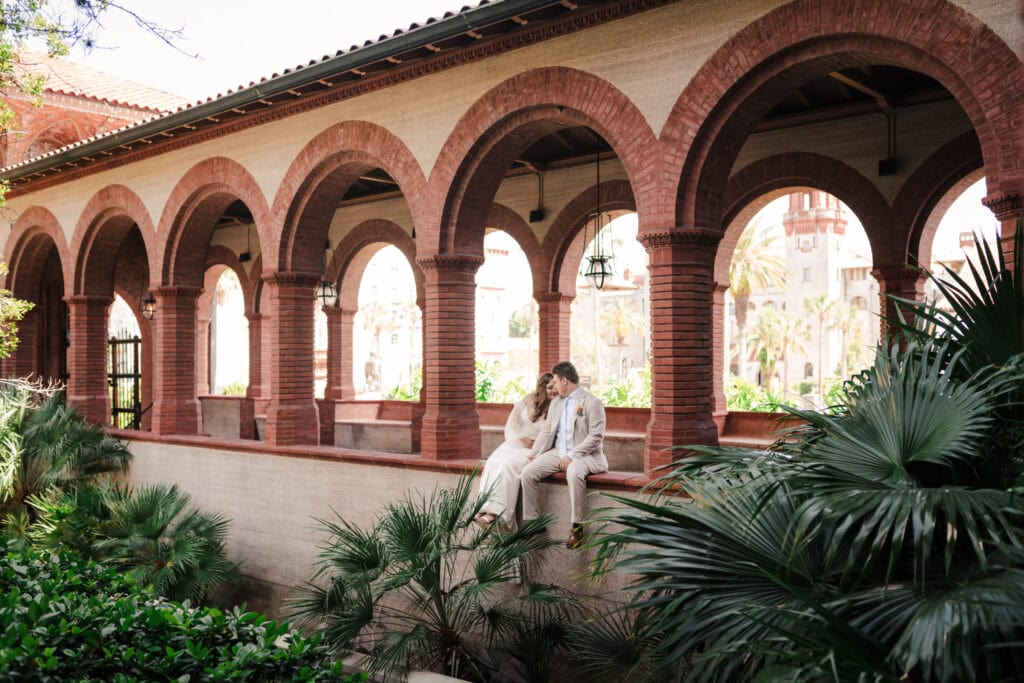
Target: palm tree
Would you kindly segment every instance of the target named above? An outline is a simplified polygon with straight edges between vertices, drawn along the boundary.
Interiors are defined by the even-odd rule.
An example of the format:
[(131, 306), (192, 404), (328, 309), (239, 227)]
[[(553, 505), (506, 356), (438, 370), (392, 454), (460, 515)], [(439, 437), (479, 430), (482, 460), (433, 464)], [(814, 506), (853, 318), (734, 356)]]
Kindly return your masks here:
[(803, 299), (804, 311), (815, 318), (817, 322), (817, 364), (815, 370), (817, 381), (817, 389), (818, 401), (824, 396), (823, 390), (824, 373), (824, 359), (823, 355), (826, 332), (830, 329), (830, 323), (832, 312), (835, 306), (835, 302), (829, 298), (827, 293), (822, 293), (816, 296)]
[(859, 309), (847, 303), (836, 301), (830, 312), (831, 319), (829, 327), (840, 332), (840, 379), (845, 380), (848, 375), (848, 360), (849, 354), (848, 335), (857, 325), (859, 321)]
[(228, 520), (218, 515), (212, 515), (189, 507), (190, 497), (173, 485), (155, 484), (132, 491), (124, 488), (112, 487), (107, 498), (109, 518), (97, 531), (98, 538), (93, 545), (99, 560), (118, 566), (142, 586), (152, 585), (157, 594), (173, 600), (198, 602), (210, 596), (234, 573), (235, 565), (227, 559), (225, 549)]
[(754, 291), (773, 288), (780, 288), (785, 285), (787, 269), (785, 259), (779, 246), (779, 236), (772, 226), (753, 221), (743, 232), (737, 242), (730, 265), (729, 276), (729, 289), (735, 304), (738, 333), (737, 347), (739, 358), (739, 376), (744, 377), (747, 355), (745, 333), (747, 322), (747, 314), (751, 295)]
[[(1024, 491), (1024, 452), (1019, 405), (1024, 384), (1024, 299), (1024, 227), (1018, 226), (1014, 268), (1007, 267), (997, 245), (981, 249), (978, 281), (986, 284), (978, 294), (956, 279), (939, 283), (954, 311), (947, 315), (928, 304), (901, 302), (913, 322), (902, 326), (903, 337), (878, 347), (874, 364), (843, 385), (844, 400), (834, 415), (788, 409), (807, 425), (788, 432), (767, 452), (738, 449), (687, 447), (701, 454), (668, 467), (649, 501), (620, 499), (624, 507), (602, 513), (609, 530), (597, 541), (603, 568), (636, 573), (631, 607), (643, 629), (627, 632), (622, 647), (606, 644), (603, 657), (591, 647), (589, 667), (614, 671), (612, 657), (624, 652), (623, 669), (654, 660), (692, 666), (691, 677), (702, 680), (828, 680), (901, 681), (1018, 680), (1024, 657), (1024, 521), (1020, 501)], [(609, 641), (610, 628), (594, 629), (593, 637)]]
[(339, 653), (353, 650), (367, 655), (366, 667), (385, 674), (420, 668), (474, 681), (489, 679), (510, 662), (531, 680), (547, 680), (543, 675), (566, 636), (569, 621), (577, 602), (555, 586), (534, 583), (526, 577), (531, 559), (555, 543), (538, 533), (549, 520), (544, 518), (525, 523), (518, 531), (509, 533), (494, 527), (479, 530), (472, 521), (487, 498), (471, 496), (472, 477), (464, 477), (454, 489), (435, 490), (431, 496), (409, 496), (388, 507), (371, 529), (363, 530), (345, 521), (318, 521), (329, 536), (314, 580), (293, 605), (299, 618), (325, 629), (325, 640)]
[(43, 497), (52, 492), (71, 492), (107, 473), (119, 473), (127, 470), (131, 455), (123, 443), (106, 435), (101, 426), (89, 424), (79, 416), (75, 409), (67, 405), (58, 389), (17, 380), (1, 380), (0, 385), (0, 519), (10, 521), (11, 514), (21, 518), (21, 526), (35, 520), (36, 512), (28, 503), (32, 498)]
[(628, 336), (632, 333), (644, 333), (646, 321), (634, 298), (625, 296), (617, 296), (603, 306), (600, 317), (601, 324), (614, 340), (612, 345), (618, 348), (619, 357), (617, 364), (617, 373), (621, 373), (622, 359)]

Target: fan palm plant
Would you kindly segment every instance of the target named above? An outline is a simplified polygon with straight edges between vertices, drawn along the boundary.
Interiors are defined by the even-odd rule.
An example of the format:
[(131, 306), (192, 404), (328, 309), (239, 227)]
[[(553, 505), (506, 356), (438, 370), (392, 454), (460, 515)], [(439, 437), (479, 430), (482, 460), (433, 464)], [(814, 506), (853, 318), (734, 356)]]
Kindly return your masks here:
[(0, 384), (0, 517), (18, 516), (31, 521), (37, 516), (28, 502), (31, 497), (44, 496), (52, 492), (72, 492), (82, 484), (94, 481), (103, 474), (125, 472), (132, 457), (123, 443), (106, 435), (101, 426), (89, 424), (79, 416), (75, 409), (67, 405), (59, 391), (54, 388), (18, 380), (3, 380)]
[(455, 488), (436, 490), (429, 496), (409, 496), (389, 506), (370, 530), (363, 530), (343, 520), (318, 522), (329, 535), (314, 580), (293, 604), (297, 617), (325, 631), (325, 639), (339, 652), (352, 650), (366, 655), (369, 669), (384, 673), (426, 669), (469, 680), (492, 680), (501, 670), (516, 669), (526, 680), (544, 680), (557, 650), (565, 640), (568, 622), (576, 607), (576, 599), (556, 587), (529, 581), (526, 570), (536, 554), (554, 543), (537, 532), (549, 521), (543, 518), (523, 524), (517, 532), (500, 531), (496, 526), (480, 530), (472, 522), (485, 500), (471, 496), (471, 477), (464, 477)]
[[(1007, 268), (996, 246), (983, 245), (977, 291), (944, 281), (954, 313), (943, 315), (927, 304), (905, 302), (904, 340), (878, 349), (875, 364), (844, 384), (842, 404), (834, 415), (788, 409), (807, 422), (766, 451), (696, 448), (700, 455), (676, 463), (664, 473), (654, 500), (622, 502), (626, 508), (602, 513), (605, 520), (619, 525), (597, 540), (603, 565), (637, 574), (631, 606), (654, 639), (650, 650), (665, 661), (693, 663), (693, 680), (819, 681), (1018, 681), (1024, 662), (1024, 489), (1019, 414), (1024, 372), (1019, 340), (1021, 317), (1019, 279), (1024, 271), (1024, 230), (1018, 228), (1015, 268)], [(581, 637), (597, 637), (602, 630), (594, 626)]]
[(152, 585), (156, 593), (170, 599), (200, 601), (208, 597), (232, 575), (235, 565), (226, 558), (225, 547), (228, 519), (189, 507), (190, 497), (173, 485), (155, 484), (133, 490), (116, 487), (110, 489), (106, 498), (110, 518), (97, 529), (98, 538), (93, 544), (98, 560), (119, 566), (140, 585)]

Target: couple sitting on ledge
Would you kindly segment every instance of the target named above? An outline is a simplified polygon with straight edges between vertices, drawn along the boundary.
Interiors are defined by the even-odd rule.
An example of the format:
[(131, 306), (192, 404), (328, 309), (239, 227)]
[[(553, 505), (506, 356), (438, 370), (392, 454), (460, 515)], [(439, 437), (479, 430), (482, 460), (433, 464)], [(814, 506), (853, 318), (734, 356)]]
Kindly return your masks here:
[(578, 373), (571, 363), (564, 361), (555, 365), (550, 373), (541, 374), (534, 391), (515, 405), (505, 427), (505, 441), (488, 457), (483, 471), (480, 490), (490, 495), (475, 520), (479, 526), (489, 526), (499, 520), (510, 528), (516, 527), (515, 508), (521, 487), (523, 521), (539, 518), (539, 482), (557, 472), (564, 472), (568, 484), (572, 529), (566, 545), (574, 550), (581, 545), (584, 535), (582, 522), (585, 512), (586, 476), (607, 471), (608, 467), (603, 448), (605, 425), (605, 409), (598, 398), (581, 387)]

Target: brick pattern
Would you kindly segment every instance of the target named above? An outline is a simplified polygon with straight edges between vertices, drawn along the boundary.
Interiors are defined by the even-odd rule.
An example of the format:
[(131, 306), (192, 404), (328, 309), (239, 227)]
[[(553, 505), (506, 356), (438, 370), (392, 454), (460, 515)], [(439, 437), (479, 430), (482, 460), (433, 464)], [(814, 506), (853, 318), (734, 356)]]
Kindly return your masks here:
[(461, 257), (436, 257), (417, 260), (426, 278), (425, 314), (423, 323), (424, 335), (424, 377), (422, 395), (424, 402), (420, 448), (424, 458), (438, 460), (480, 457), (480, 426), (475, 404), (475, 374), (474, 370), (475, 348), (475, 274), (483, 258)]
[(723, 432), (727, 407), (724, 382), (726, 357), (722, 350), (725, 346), (725, 331), (728, 324), (728, 318), (725, 313), (726, 309), (725, 302), (728, 285), (716, 281), (713, 291), (713, 351), (712, 374), (712, 410), (719, 434)]
[(991, 30), (961, 8), (942, 0), (912, 0), (896, 3), (873, 0), (857, 0), (841, 3), (821, 3), (817, 0), (796, 0), (774, 9), (737, 32), (699, 70), (680, 95), (662, 132), (666, 176), (680, 179), (676, 207), (676, 225), (715, 226), (721, 222), (724, 187), (740, 147), (771, 104), (800, 83), (838, 69), (850, 61), (896, 64), (931, 76), (949, 90), (974, 124), (989, 171), (990, 190), (1003, 191), (1018, 184), (1024, 172), (1020, 160), (1024, 154), (1018, 114), (1024, 101), (1024, 67), (1009, 47)]
[(574, 297), (565, 296), (556, 292), (551, 292), (537, 296), (539, 312), (539, 363), (541, 372), (547, 371), (557, 363), (570, 358), (570, 339), (571, 305)]
[(938, 226), (948, 207), (968, 186), (981, 177), (984, 172), (984, 161), (977, 137), (973, 131), (965, 133), (942, 146), (920, 165), (907, 180), (892, 203), (895, 224), (909, 235), (906, 245), (893, 244), (894, 248), (884, 255), (875, 256), (878, 262), (897, 261), (903, 254), (895, 252), (897, 247), (904, 247), (911, 263), (929, 264), (931, 260), (931, 249)]
[[(534, 287), (537, 292), (555, 291), (574, 298), (577, 270), (585, 248), (583, 229), (595, 207), (600, 193), (601, 206), (603, 211), (638, 210), (629, 182), (620, 180), (602, 182), (600, 187), (592, 186), (569, 201), (554, 220), (545, 235), (541, 252), (548, 260), (544, 265), (545, 271), (542, 289), (542, 282), (535, 279)], [(591, 231), (586, 237), (594, 239)]]
[(382, 126), (364, 121), (351, 121), (335, 125), (314, 137), (303, 149), (289, 167), (274, 199), (272, 215), (284, 217), (268, 233), (269, 241), (262, 253), (270, 255), (264, 264), (265, 271), (321, 272), (322, 249), (337, 203), (352, 182), (360, 175), (375, 168), (382, 168), (397, 182), (409, 207), (415, 225), (425, 224), (421, 203), (426, 197), (424, 190), (426, 182), (419, 164), (403, 142)]
[(314, 294), (320, 278), (306, 274), (278, 273), (264, 277), (265, 293), (270, 309), (269, 326), (272, 338), (270, 366), (271, 396), (267, 409), (266, 440), (273, 445), (318, 445), (320, 436), (318, 412), (313, 396), (314, 374), (314, 308), (316, 301)]
[(196, 349), (195, 340), (197, 300), (203, 290), (195, 287), (160, 287), (152, 290), (156, 303), (156, 311), (152, 322), (155, 340), (155, 364), (159, 371), (155, 373), (152, 429), (155, 434), (200, 434), (200, 406), (197, 399), (196, 382)]
[(714, 420), (712, 405), (713, 391), (714, 289), (713, 266), (719, 235), (714, 231), (698, 229), (678, 229), (659, 233), (647, 232), (641, 240), (649, 254), (651, 314), (652, 404), (644, 451), (644, 466), (647, 471), (673, 461), (679, 455), (665, 449), (685, 444), (718, 444), (718, 430)]
[(263, 351), (262, 327), (265, 316), (259, 313), (248, 313), (246, 317), (249, 325), (249, 379), (246, 394), (247, 398), (262, 398), (264, 386), (262, 380), (263, 371), (262, 360)]
[[(879, 284), (879, 290), (881, 319), (881, 340), (885, 340), (889, 331), (888, 319), (898, 319), (897, 304), (888, 297), (892, 296), (919, 301), (923, 299), (925, 283), (927, 279), (926, 275), (918, 269), (907, 265), (897, 264), (895, 265), (877, 267), (871, 271)], [(908, 323), (913, 323), (913, 317), (904, 311), (904, 316)]]
[(66, 299), (69, 308), (71, 344), (68, 355), (68, 368), (67, 399), (70, 405), (76, 407), (85, 419), (95, 424), (108, 424), (110, 416), (110, 408), (107, 379), (107, 332), (108, 310), (113, 298), (109, 296), (71, 296)]
[(356, 311), (330, 307), (323, 308), (327, 318), (328, 344), (327, 353), (327, 383), (325, 389), (325, 398), (341, 400), (353, 400), (355, 396), (353, 377), (353, 363), (352, 344), (354, 319)]
[(11, 228), (11, 233), (5, 243), (4, 260), (9, 268), (9, 274), (4, 277), (4, 286), (20, 298), (30, 299), (34, 289), (38, 284), (48, 251), (51, 247), (56, 249), (64, 281), (64, 291), (70, 291), (67, 267), (71, 260), (63, 231), (55, 216), (45, 208), (34, 206), (21, 213)]
[(147, 260), (147, 274), (154, 273), (152, 258), (159, 242), (150, 216), (143, 202), (133, 191), (122, 185), (111, 185), (101, 189), (88, 201), (77, 222), (70, 244), (70, 249), (73, 259), (65, 260), (66, 272), (70, 278), (66, 291), (77, 294), (109, 295), (114, 261), (123, 239), (134, 227), (139, 232)]
[(897, 258), (903, 256), (907, 239), (905, 227), (894, 224), (889, 204), (872, 182), (848, 165), (834, 158), (812, 153), (796, 152), (769, 157), (746, 166), (730, 178), (725, 192), (722, 225), (724, 232), (715, 267), (716, 282), (727, 283), (730, 263), (738, 240), (753, 214), (753, 204), (767, 203), (773, 193), (785, 188), (812, 187), (833, 194), (848, 206), (862, 223), (876, 259), (884, 258), (889, 250), (895, 250)]
[(1024, 189), (1018, 193), (989, 194), (983, 201), (1001, 223), (1000, 236), (1002, 250), (1007, 263), (1012, 270), (1014, 266), (1014, 243), (1017, 222), (1024, 219)]
[(236, 200), (241, 200), (251, 213), (255, 227), (253, 234), (259, 238), (261, 254), (268, 254), (271, 217), (269, 207), (259, 185), (248, 171), (236, 161), (222, 157), (213, 157), (200, 162), (187, 171), (171, 192), (159, 221), (159, 235), (166, 235), (154, 248), (152, 262), (160, 265), (153, 272), (160, 273), (160, 283), (194, 287), (202, 287), (210, 237), (225, 209)]

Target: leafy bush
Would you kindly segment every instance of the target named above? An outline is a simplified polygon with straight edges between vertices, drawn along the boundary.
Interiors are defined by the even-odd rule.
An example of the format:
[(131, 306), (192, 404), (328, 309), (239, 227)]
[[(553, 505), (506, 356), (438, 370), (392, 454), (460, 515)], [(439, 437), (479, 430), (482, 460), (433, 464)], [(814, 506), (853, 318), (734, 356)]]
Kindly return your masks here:
[(422, 387), (422, 368), (417, 368), (413, 373), (408, 383), (400, 384), (394, 387), (384, 395), (384, 399), (394, 400), (418, 401)]
[(503, 532), (495, 525), (483, 531), (471, 522), (485, 501), (471, 498), (472, 477), (464, 477), (455, 489), (435, 491), (430, 497), (410, 497), (388, 507), (371, 529), (363, 530), (343, 520), (318, 522), (329, 535), (314, 580), (294, 604), (297, 615), (312, 626), (324, 629), (325, 638), (338, 653), (352, 650), (366, 654), (372, 670), (387, 673), (419, 668), (475, 681), (491, 679), (512, 667), (531, 680), (547, 680), (547, 670), (565, 639), (570, 618), (576, 611), (576, 600), (556, 587), (525, 580), (526, 565), (541, 550), (557, 543), (538, 533), (549, 520), (544, 518), (527, 522), (516, 532)]
[(248, 386), (246, 383), (238, 382), (233, 382), (224, 386), (221, 391), (221, 395), (226, 396), (246, 396)]
[(113, 570), (83, 559), (68, 551), (25, 550), (7, 553), (0, 564), (0, 680), (148, 681), (177, 680), (344, 681), (351, 683), (366, 680), (363, 674), (345, 677), (318, 636), (307, 638), (258, 614), (235, 609), (227, 613), (213, 608), (196, 608), (159, 599)]
[(650, 366), (638, 377), (631, 374), (621, 380), (606, 387), (601, 396), (602, 401), (606, 407), (650, 407), (651, 390), (650, 381)]
[(158, 595), (174, 600), (202, 601), (216, 590), (234, 573), (235, 565), (227, 559), (225, 548), (228, 519), (188, 507), (190, 497), (173, 485), (157, 484), (131, 490), (112, 486), (105, 497), (108, 508), (108, 518), (96, 529), (93, 545), (96, 558), (122, 569), (141, 586), (151, 585)]
[(768, 392), (753, 382), (741, 377), (730, 375), (725, 391), (727, 403), (727, 409), (731, 411), (762, 412), (777, 412), (783, 403), (780, 395)]

